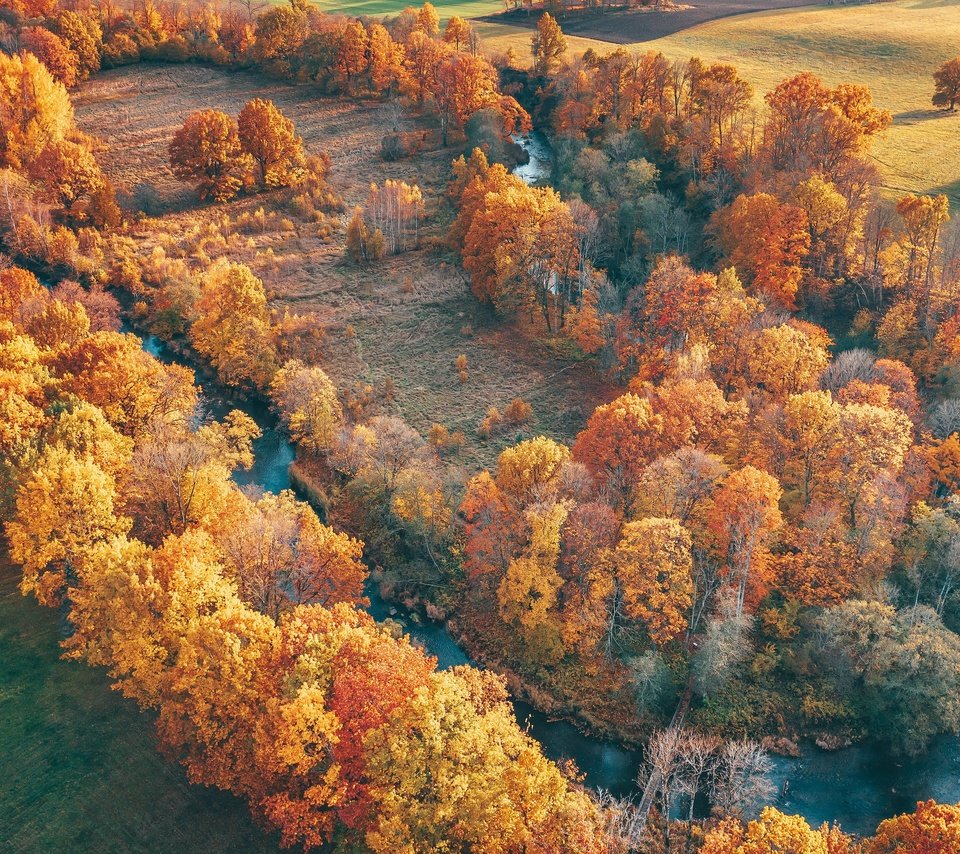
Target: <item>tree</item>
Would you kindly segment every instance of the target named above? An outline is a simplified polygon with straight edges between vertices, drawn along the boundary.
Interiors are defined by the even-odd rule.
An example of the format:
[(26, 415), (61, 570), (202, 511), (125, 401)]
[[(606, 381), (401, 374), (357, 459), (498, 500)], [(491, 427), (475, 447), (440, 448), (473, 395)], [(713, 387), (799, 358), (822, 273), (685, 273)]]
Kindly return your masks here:
[(573, 458), (584, 464), (621, 502), (626, 501), (645, 466), (659, 451), (663, 427), (662, 419), (654, 413), (649, 402), (632, 393), (628, 393), (596, 409), (584, 429), (577, 437), (573, 447)]
[(897, 410), (866, 404), (851, 403), (840, 407), (840, 439), (832, 448), (829, 461), (835, 481), (833, 487), (846, 505), (851, 530), (856, 529), (858, 521), (858, 510), (874, 490), (873, 484), (884, 473), (898, 474), (912, 441), (913, 425), (905, 414)]
[(303, 174), (304, 158), (302, 139), (296, 135), (293, 123), (269, 100), (253, 99), (245, 104), (238, 117), (237, 124), (238, 139), (242, 147), (253, 159), (258, 167), (260, 185), (266, 187), (290, 186)]
[(548, 75), (562, 57), (566, 50), (566, 40), (559, 25), (554, 17), (545, 11), (538, 20), (536, 31), (531, 39), (531, 50), (534, 61), (534, 72), (541, 75)]
[[(566, 308), (574, 301), (580, 277), (579, 245), (569, 207), (553, 189), (528, 187), (514, 177), (513, 181), (506, 180), (500, 192), (487, 192), (478, 198), (463, 239), (462, 255), (464, 268), (470, 273), (473, 292), (482, 301), (491, 302), (499, 312), (530, 312), (531, 318), (538, 304), (550, 331), (556, 332), (564, 325)], [(484, 181), (476, 180), (464, 191), (464, 200), (471, 208), (474, 203), (474, 190), (482, 188)], [(489, 169), (488, 179), (500, 180), (502, 167)]]
[(784, 406), (784, 420), (781, 437), (786, 465), (784, 483), (797, 484), (804, 508), (809, 506), (812, 496), (820, 481), (829, 454), (840, 434), (839, 406), (833, 401), (830, 391), (806, 391), (789, 397)]
[(385, 27), (379, 23), (372, 23), (369, 32), (369, 47), (370, 57), (368, 69), (372, 88), (378, 92), (382, 92), (388, 97), (394, 96), (396, 90), (407, 84), (407, 73), (404, 63), (404, 51), (403, 46), (395, 42)]
[(623, 612), (628, 618), (642, 622), (654, 643), (661, 646), (681, 635), (686, 630), (693, 592), (692, 577), (691, 538), (689, 533), (677, 520), (664, 518), (647, 518), (624, 525), (621, 538), (613, 554), (614, 567), (621, 590)]
[(556, 494), (563, 469), (570, 460), (570, 451), (564, 446), (548, 438), (540, 436), (522, 442), (501, 452), (497, 464), (496, 486), (519, 509), (535, 503), (546, 503)]
[(737, 619), (742, 614), (747, 591), (762, 581), (768, 560), (767, 543), (783, 522), (778, 505), (782, 492), (779, 482), (772, 476), (749, 465), (729, 475), (715, 496), (709, 519), (710, 528), (717, 538), (718, 549), (726, 561), (730, 577), (737, 591), (736, 606)]
[(563, 583), (557, 569), (560, 550), (560, 530), (569, 512), (568, 504), (558, 503), (537, 505), (527, 510), (525, 514), (530, 533), (528, 545), (520, 555), (511, 560), (497, 592), (500, 613), (505, 622), (514, 623), (531, 643), (538, 637), (537, 633), (545, 628), (549, 618), (557, 603), (557, 595)]
[(765, 328), (756, 338), (748, 362), (749, 376), (753, 382), (777, 398), (781, 398), (809, 390), (815, 385), (817, 379), (829, 362), (829, 355), (822, 341), (825, 335), (811, 336), (802, 328), (787, 324)]
[(100, 69), (100, 47), (103, 35), (95, 15), (81, 13), (65, 9), (61, 9), (56, 18), (56, 29), (59, 36), (76, 55), (78, 80), (84, 80)]
[(960, 805), (938, 804), (931, 799), (924, 802), (918, 802), (914, 812), (900, 815), (884, 820), (878, 827), (875, 835), (866, 841), (864, 854), (938, 854), (942, 852), (960, 850)]
[(249, 173), (252, 161), (241, 145), (236, 123), (223, 112), (215, 110), (196, 111), (188, 117), (183, 125), (174, 135), (169, 147), (170, 164), (175, 175), (181, 179), (196, 182), (200, 198), (204, 200), (211, 199), (219, 202), (228, 201), (234, 197), (243, 186)]
[(325, 372), (321, 368), (313, 366), (309, 367), (298, 360), (289, 360), (275, 375), (270, 386), (271, 398), (291, 436), (304, 448), (314, 451), (324, 451), (332, 447), (342, 425), (343, 414), (336, 388)]
[(450, 127), (461, 128), (472, 114), (482, 109), (499, 105), (501, 97), (497, 91), (496, 71), (484, 57), (454, 52), (444, 57), (435, 68), (432, 94), (440, 118), (442, 141), (446, 146)]
[(770, 110), (764, 133), (764, 152), (773, 169), (803, 174), (819, 171), (828, 179), (833, 180), (842, 164), (863, 151), (875, 135), (885, 129), (892, 121), (891, 113), (874, 107), (868, 88), (851, 84), (841, 84), (832, 91), (812, 72), (804, 72), (782, 82), (764, 97)]
[(497, 693), (476, 677), (465, 678), (455, 671), (438, 672), (383, 726), (368, 737), (368, 773), (377, 816), (364, 841), (374, 852), (462, 850), (500, 852), (519, 846), (536, 854), (567, 849), (593, 854), (603, 851), (596, 808), (585, 798), (571, 791), (556, 767), (545, 761), (537, 745), (518, 728), (502, 689)]
[(347, 254), (358, 264), (363, 264), (382, 259), (385, 253), (385, 241), (382, 233), (378, 228), (371, 232), (363, 214), (363, 210), (359, 205), (354, 208), (354, 212), (347, 229), (346, 238)]
[(701, 850), (702, 854), (779, 854), (786, 851), (792, 854), (841, 854), (849, 849), (850, 840), (836, 828), (831, 828), (824, 824), (818, 830), (811, 829), (802, 816), (784, 814), (772, 807), (765, 807), (758, 820), (750, 821), (746, 826), (737, 818), (728, 818), (707, 832)]
[(960, 101), (960, 57), (943, 62), (934, 73), (934, 94), (932, 100), (933, 105), (947, 108), (951, 111), (955, 111), (957, 102)]
[(209, 359), (224, 382), (234, 386), (251, 385), (258, 388), (266, 388), (276, 371), (276, 355), (263, 283), (244, 264), (234, 264), (219, 258), (202, 276), (200, 298), (197, 305), (199, 317), (190, 328), (190, 340), (199, 353)]
[(48, 70), (33, 54), (13, 55), (0, 54), (0, 129), (0, 165), (18, 169), (32, 162), (48, 144), (62, 142), (73, 128), (73, 109), (67, 92), (63, 85), (54, 79)]
[(105, 186), (106, 180), (91, 152), (85, 147), (69, 141), (62, 141), (47, 145), (31, 165), (31, 174), (47, 187), (52, 199), (61, 206), (68, 215), (73, 212), (75, 205), (83, 199), (90, 199)]
[(741, 274), (745, 274), (755, 291), (774, 300), (785, 308), (794, 310), (802, 275), (800, 263), (811, 247), (806, 214), (801, 208), (784, 203), (768, 193), (760, 193), (752, 196), (739, 195), (729, 207), (714, 213), (710, 226), (725, 257)]
[(57, 35), (44, 27), (25, 27), (20, 34), (20, 49), (35, 55), (46, 67), (54, 78), (68, 89), (77, 83), (79, 59), (76, 53)]
[(418, 185), (387, 179), (382, 186), (371, 184), (365, 207), (364, 223), (369, 222), (374, 234), (381, 234), (386, 252), (393, 254), (419, 246), (419, 222), (424, 213), (424, 205), (422, 193)]
[(702, 112), (717, 133), (717, 143), (721, 148), (724, 144), (724, 129), (751, 104), (753, 91), (749, 83), (740, 77), (735, 66), (717, 63), (708, 67), (699, 75), (695, 92), (694, 102), (698, 110)]
[(429, 2), (424, 2), (421, 8), (417, 11), (416, 20), (416, 31), (422, 33), (432, 39), (436, 38), (440, 34), (439, 25), (439, 16), (434, 6)]
[(898, 611), (885, 603), (849, 600), (823, 612), (818, 627), (822, 632), (823, 648), (816, 652), (825, 672), (835, 680), (838, 689), (855, 698), (855, 704), (873, 735), (891, 746), (896, 752), (917, 755), (925, 749), (932, 738), (943, 732), (956, 732), (960, 726), (960, 638), (944, 626), (933, 610), (923, 605)]
[(12, 558), (23, 567), (22, 593), (33, 593), (41, 604), (50, 605), (57, 603), (89, 549), (113, 536), (125, 533), (130, 528), (130, 520), (116, 515), (114, 480), (89, 458), (76, 456), (71, 450), (52, 446), (38, 461), (32, 473), (17, 491), (15, 517), (5, 525)]
[(362, 603), (367, 570), (361, 562), (362, 546), (360, 542), (321, 523), (309, 505), (296, 500), (290, 490), (277, 494), (267, 493), (256, 502), (245, 502), (239, 519), (232, 519), (214, 535), (224, 554), (228, 577), (234, 578), (243, 599), (261, 612), (275, 619), (296, 605), (317, 603), (328, 607), (338, 602)]
[(142, 437), (136, 448), (130, 477), (125, 490), (128, 504), (137, 510), (141, 529), (150, 539), (159, 541), (168, 534), (180, 535), (196, 526), (212, 532), (235, 522), (233, 516), (239, 503), (237, 489), (229, 478), (235, 468), (248, 468), (253, 464), (252, 442), (260, 432), (250, 417), (234, 410), (220, 423), (210, 423), (192, 431), (187, 423), (158, 419), (147, 436)]
[(443, 41), (453, 44), (456, 51), (460, 51), (461, 45), (465, 46), (469, 44), (472, 28), (468, 22), (459, 16), (451, 16), (448, 20), (443, 33)]
[(193, 384), (193, 372), (178, 365), (165, 365), (143, 350), (140, 339), (131, 334), (100, 331), (83, 338), (59, 353), (53, 366), (61, 381), (63, 390), (91, 403), (101, 409), (110, 423), (126, 436), (141, 435), (151, 422), (167, 420), (175, 422), (191, 417), (196, 406), (197, 391)]

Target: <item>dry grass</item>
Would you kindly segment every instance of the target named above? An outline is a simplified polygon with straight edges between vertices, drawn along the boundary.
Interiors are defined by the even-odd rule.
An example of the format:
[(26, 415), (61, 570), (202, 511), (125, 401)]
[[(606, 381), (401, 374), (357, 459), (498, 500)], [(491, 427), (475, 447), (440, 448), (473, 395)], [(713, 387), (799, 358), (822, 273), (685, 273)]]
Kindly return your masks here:
[[(875, 144), (873, 152), (884, 173), (884, 184), (890, 192), (946, 192), (956, 207), (960, 206), (960, 115), (950, 115), (931, 108), (932, 72), (939, 63), (960, 53), (960, 0), (899, 0), (891, 3), (824, 7), (753, 14), (707, 23), (662, 39), (631, 46), (633, 50), (659, 50), (671, 57), (701, 56), (705, 61), (734, 63), (756, 88), (759, 96), (787, 76), (809, 69), (833, 85), (845, 80), (869, 86), (877, 103), (895, 114), (894, 126)], [(529, 55), (530, 31), (496, 24), (476, 24), (491, 50), (502, 51), (511, 45), (521, 58)], [(569, 51), (579, 52), (589, 47), (606, 52), (615, 46), (590, 39), (569, 38)]]
[[(160, 245), (170, 257), (182, 255), (193, 264), (223, 254), (249, 264), (268, 286), (277, 307), (316, 312), (328, 332), (325, 367), (343, 388), (366, 382), (380, 388), (389, 377), (396, 384), (396, 402), (404, 416), (424, 434), (435, 422), (465, 432), (470, 439), (460, 458), (465, 465), (489, 464), (497, 450), (517, 437), (508, 432), (486, 443), (476, 440), (476, 430), (490, 406), (505, 407), (517, 396), (533, 404), (534, 416), (527, 432), (542, 432), (565, 441), (574, 437), (596, 405), (615, 393), (587, 364), (571, 364), (514, 328), (495, 319), (472, 298), (462, 273), (434, 251), (423, 249), (388, 258), (366, 270), (345, 263), (343, 219), (330, 238), (319, 236), (315, 224), (297, 220), (293, 231), (279, 229), (233, 235), (226, 240), (201, 238), (210, 221), (229, 215), (233, 220), (275, 200), (265, 195), (214, 208), (198, 206), (193, 193), (173, 177), (166, 166), (166, 147), (176, 128), (191, 110), (214, 107), (236, 114), (247, 98), (268, 96), (296, 123), (309, 151), (327, 150), (334, 162), (330, 182), (350, 207), (364, 201), (370, 182), (392, 178), (418, 182), (424, 190), (428, 211), (436, 211), (455, 149), (429, 151), (396, 163), (384, 163), (378, 152), (385, 125), (381, 106), (315, 98), (308, 87), (294, 87), (255, 76), (192, 66), (143, 66), (104, 73), (83, 87), (75, 100), (79, 125), (105, 142), (99, 157), (114, 180), (130, 189), (145, 180), (154, 186), (170, 212), (144, 223), (136, 238), (143, 254)], [(464, 352), (470, 365), (468, 382), (460, 383), (453, 361)], [(442, 232), (437, 223), (427, 229), (427, 239)]]

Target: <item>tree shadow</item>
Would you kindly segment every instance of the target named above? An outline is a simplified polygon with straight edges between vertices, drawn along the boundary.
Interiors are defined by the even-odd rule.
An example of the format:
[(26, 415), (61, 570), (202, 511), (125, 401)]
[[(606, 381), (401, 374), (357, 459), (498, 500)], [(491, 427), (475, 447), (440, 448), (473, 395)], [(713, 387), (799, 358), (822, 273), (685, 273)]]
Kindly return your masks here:
[(948, 118), (952, 116), (960, 116), (960, 111), (954, 112), (940, 108), (931, 107), (931, 108), (918, 110), (906, 111), (894, 114), (894, 121), (898, 123), (905, 121), (925, 121), (940, 118)]

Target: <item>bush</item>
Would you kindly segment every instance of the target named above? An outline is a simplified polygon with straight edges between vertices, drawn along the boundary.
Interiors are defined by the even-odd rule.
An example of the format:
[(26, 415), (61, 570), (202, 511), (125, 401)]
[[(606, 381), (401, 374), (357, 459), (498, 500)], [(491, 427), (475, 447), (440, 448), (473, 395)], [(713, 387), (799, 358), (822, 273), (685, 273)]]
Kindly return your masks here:
[(512, 426), (516, 426), (528, 423), (532, 417), (533, 411), (532, 406), (521, 398), (514, 398), (504, 411), (503, 418), (505, 424)]

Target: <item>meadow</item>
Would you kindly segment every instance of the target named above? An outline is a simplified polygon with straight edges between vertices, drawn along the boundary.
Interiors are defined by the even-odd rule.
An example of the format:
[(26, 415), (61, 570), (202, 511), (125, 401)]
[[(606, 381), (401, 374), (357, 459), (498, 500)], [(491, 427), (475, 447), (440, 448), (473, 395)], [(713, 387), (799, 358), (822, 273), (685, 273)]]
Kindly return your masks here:
[(253, 824), (246, 803), (226, 793), (189, 784), (181, 767), (157, 752), (151, 719), (110, 688), (106, 673), (58, 657), (58, 646), (65, 624), (56, 611), (40, 607), (33, 599), (22, 597), (17, 588), (19, 573), (2, 554), (0, 558), (0, 714), (0, 774), (4, 792), (0, 823), (0, 838), (4, 852), (68, 851), (125, 852), (147, 851), (183, 854), (240, 851), (253, 853), (279, 851), (277, 842)]
[[(394, 383), (396, 404), (403, 417), (424, 434), (435, 422), (472, 437), (460, 460), (466, 465), (489, 464), (517, 432), (478, 442), (475, 431), (491, 406), (503, 409), (517, 396), (534, 406), (530, 430), (570, 441), (598, 404), (615, 397), (615, 390), (590, 363), (570, 363), (568, 349), (560, 353), (500, 321), (474, 298), (460, 268), (430, 247), (446, 232), (440, 202), (457, 148), (434, 148), (388, 164), (379, 155), (386, 121), (382, 105), (317, 97), (308, 89), (250, 75), (194, 66), (141, 66), (105, 72), (84, 85), (74, 98), (79, 127), (101, 139), (104, 168), (120, 188), (148, 184), (161, 210), (138, 226), (135, 237), (143, 254), (160, 247), (168, 256), (192, 259), (220, 254), (245, 263), (264, 281), (276, 308), (315, 312), (326, 331), (324, 366), (340, 387), (351, 388), (359, 381), (381, 389), (389, 378)], [(315, 225), (296, 219), (285, 229), (268, 227), (229, 247), (209, 238), (212, 209), (197, 205), (193, 190), (173, 177), (167, 165), (167, 145), (177, 127), (193, 109), (219, 108), (235, 115), (247, 100), (257, 97), (271, 98), (294, 122), (310, 153), (328, 152), (333, 162), (329, 183), (345, 200), (345, 213), (334, 215), (333, 235), (320, 236)], [(374, 268), (359, 268), (344, 260), (345, 226), (354, 205), (364, 203), (371, 183), (389, 178), (419, 183), (423, 191), (429, 219), (424, 230), (424, 248), (389, 257)], [(254, 196), (219, 207), (215, 217), (229, 216), (234, 221), (276, 201)], [(468, 359), (469, 380), (461, 384), (454, 362), (461, 353)], [(423, 121), (408, 115), (400, 121), (411, 132), (424, 127)]]

